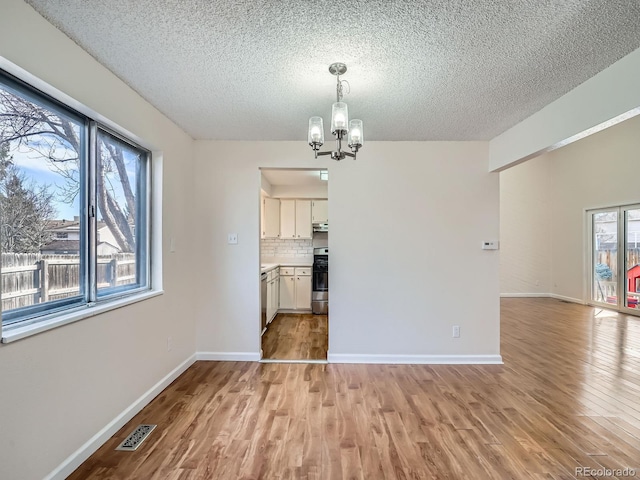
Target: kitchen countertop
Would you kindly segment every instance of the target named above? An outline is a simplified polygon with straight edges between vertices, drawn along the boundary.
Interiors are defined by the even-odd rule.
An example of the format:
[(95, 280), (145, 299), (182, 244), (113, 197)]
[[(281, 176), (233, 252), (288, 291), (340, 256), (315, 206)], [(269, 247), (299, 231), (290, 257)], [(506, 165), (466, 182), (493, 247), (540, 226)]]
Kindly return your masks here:
[(291, 262), (271, 263), (263, 263), (261, 266), (261, 273), (265, 273), (279, 267), (309, 267), (309, 268), (313, 266), (313, 262), (303, 262), (289, 261)]

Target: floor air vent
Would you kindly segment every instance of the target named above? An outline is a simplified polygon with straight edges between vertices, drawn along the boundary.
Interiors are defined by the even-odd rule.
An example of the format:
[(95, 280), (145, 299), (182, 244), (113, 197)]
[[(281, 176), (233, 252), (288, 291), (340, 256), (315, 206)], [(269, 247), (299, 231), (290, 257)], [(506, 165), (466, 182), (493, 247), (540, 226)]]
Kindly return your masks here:
[(140, 445), (156, 427), (156, 425), (144, 424), (139, 426), (114, 450), (127, 451), (135, 451)]

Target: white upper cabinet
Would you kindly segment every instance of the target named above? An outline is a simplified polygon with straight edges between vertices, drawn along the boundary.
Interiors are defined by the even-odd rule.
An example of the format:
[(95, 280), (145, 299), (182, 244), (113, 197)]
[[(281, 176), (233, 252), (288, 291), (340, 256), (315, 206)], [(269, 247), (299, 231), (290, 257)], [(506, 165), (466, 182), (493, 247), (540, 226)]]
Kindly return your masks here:
[(296, 238), (296, 209), (295, 200), (280, 200), (280, 215), (281, 219), (280, 230), (280, 236), (284, 239), (291, 239)]
[(284, 199), (280, 201), (280, 216), (281, 220), (280, 229), (280, 238), (287, 239), (312, 239), (311, 210), (311, 200), (298, 200)]
[(313, 200), (312, 203), (312, 223), (328, 223), (328, 200)]
[(312, 239), (312, 223), (311, 218), (312, 214), (311, 209), (311, 200), (296, 200), (296, 238), (303, 239)]
[(280, 235), (280, 201), (279, 199), (263, 197), (262, 214), (262, 238), (278, 238)]

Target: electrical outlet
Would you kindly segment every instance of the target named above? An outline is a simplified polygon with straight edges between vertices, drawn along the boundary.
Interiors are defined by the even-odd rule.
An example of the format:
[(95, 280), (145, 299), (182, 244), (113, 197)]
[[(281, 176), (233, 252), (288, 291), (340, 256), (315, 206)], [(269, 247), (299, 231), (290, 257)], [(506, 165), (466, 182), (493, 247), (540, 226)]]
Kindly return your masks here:
[(453, 338), (459, 338), (460, 336), (460, 326), (456, 325), (454, 325), (453, 328)]
[(167, 336), (167, 351), (171, 351), (173, 347), (173, 343), (172, 338), (170, 335), (168, 338)]
[(228, 234), (228, 244), (238, 244), (238, 235), (235, 233), (232, 233)]

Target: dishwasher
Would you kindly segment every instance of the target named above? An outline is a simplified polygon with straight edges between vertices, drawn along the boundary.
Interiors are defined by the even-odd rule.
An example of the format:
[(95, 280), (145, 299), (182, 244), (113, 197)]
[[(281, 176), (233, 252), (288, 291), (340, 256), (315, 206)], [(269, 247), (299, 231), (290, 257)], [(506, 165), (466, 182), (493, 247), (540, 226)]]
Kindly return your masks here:
[(261, 303), (261, 335), (265, 332), (266, 328), (267, 318), (267, 272), (261, 274), (260, 279), (261, 297), (260, 295)]

